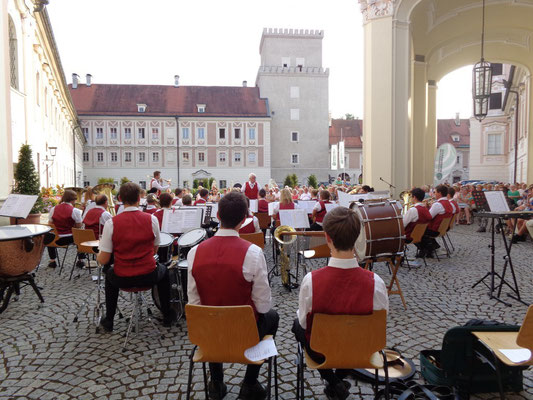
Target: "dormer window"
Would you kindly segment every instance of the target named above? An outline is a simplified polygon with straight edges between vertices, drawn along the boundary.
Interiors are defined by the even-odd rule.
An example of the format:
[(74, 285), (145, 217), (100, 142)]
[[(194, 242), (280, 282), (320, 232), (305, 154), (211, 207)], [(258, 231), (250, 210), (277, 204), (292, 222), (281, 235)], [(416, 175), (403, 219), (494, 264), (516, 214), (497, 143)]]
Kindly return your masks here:
[(197, 104), (197, 109), (198, 113), (205, 113), (206, 109), (206, 105), (204, 104)]
[(452, 141), (455, 142), (459, 142), (460, 140), (460, 136), (458, 135), (452, 135)]
[(139, 114), (140, 113), (145, 113), (146, 111), (147, 105), (145, 104), (137, 104)]

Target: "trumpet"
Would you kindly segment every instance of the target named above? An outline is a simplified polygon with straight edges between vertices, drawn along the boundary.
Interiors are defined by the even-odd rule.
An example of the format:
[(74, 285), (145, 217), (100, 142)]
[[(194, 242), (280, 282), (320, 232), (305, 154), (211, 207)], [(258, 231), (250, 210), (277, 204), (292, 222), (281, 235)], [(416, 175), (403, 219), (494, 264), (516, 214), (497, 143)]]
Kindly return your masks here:
[[(169, 184), (171, 184), (172, 179), (165, 179), (161, 178), (158, 180), (162, 181), (166, 181)], [(147, 175), (147, 178), (152, 179), (153, 179), (153, 176), (151, 175)]]

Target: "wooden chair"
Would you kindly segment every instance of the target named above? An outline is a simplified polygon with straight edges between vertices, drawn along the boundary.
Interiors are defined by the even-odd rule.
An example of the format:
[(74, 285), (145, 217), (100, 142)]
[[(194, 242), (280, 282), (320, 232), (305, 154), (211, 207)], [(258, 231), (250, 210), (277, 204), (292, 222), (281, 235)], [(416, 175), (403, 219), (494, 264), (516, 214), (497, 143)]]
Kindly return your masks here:
[[(245, 350), (258, 344), (260, 340), (254, 315), (251, 305), (218, 307), (186, 304), (185, 309), (189, 341), (195, 345), (190, 354), (189, 372), (186, 399), (190, 398), (193, 370), (193, 364), (201, 361), (203, 370), (205, 397), (208, 398), (206, 362), (220, 363), (263, 364), (264, 360), (254, 362), (246, 358), (244, 354)], [(278, 399), (277, 357), (272, 357), (268, 361), (268, 380), (267, 395), (270, 399), (271, 389), (272, 363), (273, 358), (274, 364), (275, 398)], [(273, 337), (266, 336), (263, 340)]]
[(57, 242), (60, 238), (58, 234), (57, 230), (54, 225), (54, 224), (49, 223), (51, 224), (48, 224), (52, 229), (51, 233), (53, 233), (55, 237), (54, 237), (53, 241), (47, 244), (46, 247), (52, 247), (58, 249), (60, 248), (65, 250), (62, 262), (59, 259), (59, 253), (58, 255), (59, 271), (59, 275), (61, 275), (62, 271), (68, 251), (69, 247), (70, 249), (70, 244), (64, 245), (58, 245)]
[[(74, 243), (77, 247), (77, 253), (70, 273), (69, 280), (71, 279), (78, 260), (78, 254), (82, 253), (95, 256), (97, 254), (92, 247), (82, 246), (81, 243), (88, 241), (92, 241), (96, 240), (96, 238), (93, 230), (89, 229), (84, 229), (72, 228)], [(90, 257), (87, 258), (89, 271), (91, 271)]]
[(254, 213), (254, 217), (255, 215), (258, 219), (260, 228), (263, 230), (265, 230), (269, 228), (271, 224), (271, 216), (266, 213)]
[(446, 240), (449, 244), (453, 252), (455, 250), (454, 246), (449, 236), (449, 232), (455, 227), (458, 214), (454, 214), (451, 219), (450, 222), (450, 223), (445, 235), (443, 236), (443, 240)]
[[(413, 230), (410, 235), (412, 240), (409, 244), (413, 244), (415, 245), (421, 242), (423, 236), (427, 228), (428, 224), (428, 223), (424, 224), (417, 224)], [(426, 267), (427, 267), (427, 263), (424, 255), (423, 260)], [(409, 262), (406, 255), (405, 260), (406, 258), (407, 262), (408, 267), (410, 267)], [(407, 249), (408, 242), (407, 244), (406, 242), (405, 247)]]
[(239, 237), (250, 242), (258, 246), (262, 249), (264, 249), (265, 242), (264, 241), (264, 236), (262, 232), (256, 232), (258, 233), (244, 234), (240, 234)]
[(487, 331), (481, 332), (472, 332), (485, 347), (489, 350), (493, 357), (493, 362), (492, 366), (496, 372), (501, 399), (505, 399), (499, 364), (500, 362), (508, 366), (517, 367), (525, 367), (533, 365), (533, 356), (530, 356), (529, 360), (518, 362), (514, 362), (501, 352), (501, 349), (528, 349), (533, 355), (533, 305), (529, 307), (522, 325), (519, 332), (491, 332)]
[[(438, 238), (442, 238), (443, 243), (445, 248), (447, 257), (450, 258), (450, 252), (447, 244), (444, 238), (448, 230), (452, 217), (447, 217), (449, 218), (444, 218), (441, 222), (438, 229), (439, 234), (435, 239), (435, 240)], [(435, 255), (439, 261), (440, 261), (437, 250), (436, 252), (435, 250)]]
[(376, 382), (374, 386), (375, 395), (378, 389), (379, 379), (377, 372), (377, 368), (384, 368), (385, 374), (385, 393), (387, 400), (389, 396), (389, 383), (387, 359), (383, 350), (386, 345), (386, 324), (387, 314), (386, 310), (378, 310), (369, 315), (340, 315), (314, 314), (310, 342), (311, 349), (323, 355), (326, 359), (320, 364), (314, 362), (299, 343), (298, 348), (297, 373), (297, 399), (304, 399), (304, 371), (305, 363), (309, 369), (365, 369), (370, 368), (375, 370)]

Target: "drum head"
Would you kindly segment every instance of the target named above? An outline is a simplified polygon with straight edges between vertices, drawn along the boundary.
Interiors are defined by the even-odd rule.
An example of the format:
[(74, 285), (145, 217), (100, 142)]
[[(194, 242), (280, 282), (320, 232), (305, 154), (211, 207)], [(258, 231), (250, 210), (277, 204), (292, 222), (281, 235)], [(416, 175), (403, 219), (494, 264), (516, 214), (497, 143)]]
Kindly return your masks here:
[(180, 260), (177, 265), (178, 265), (179, 270), (180, 269), (188, 269), (188, 261), (186, 260)]
[(360, 233), (355, 243), (355, 250), (358, 261), (362, 261), (366, 256), (366, 236), (365, 227), (361, 213), (358, 205), (354, 203), (352, 208), (355, 212), (359, 219), (360, 223)]
[(172, 235), (167, 233), (161, 232), (160, 235), (160, 242), (159, 246), (162, 247), (166, 247), (170, 246), (173, 242), (174, 241), (174, 237)]
[(207, 233), (205, 229), (201, 228), (197, 228), (189, 231), (181, 235), (177, 242), (180, 247), (192, 247), (201, 242), (206, 237)]

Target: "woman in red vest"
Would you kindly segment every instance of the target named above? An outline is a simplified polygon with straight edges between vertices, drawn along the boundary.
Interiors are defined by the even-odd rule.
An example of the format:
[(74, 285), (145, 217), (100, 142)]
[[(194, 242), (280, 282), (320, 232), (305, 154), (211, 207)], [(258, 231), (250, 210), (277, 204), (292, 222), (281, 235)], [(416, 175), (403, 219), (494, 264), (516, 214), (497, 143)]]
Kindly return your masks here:
[(269, 202), (266, 199), (266, 191), (265, 189), (261, 189), (259, 192), (258, 208), (258, 212), (261, 213), (268, 213), (268, 206)]
[[(269, 334), (276, 335), (279, 319), (277, 312), (271, 309), (271, 290), (268, 282), (266, 261), (262, 250), (257, 246), (240, 238), (238, 231), (248, 215), (248, 208), (244, 194), (236, 192), (230, 192), (219, 201), (218, 217), (222, 226), (214, 236), (191, 249), (188, 254), (188, 304), (218, 306), (251, 305), (256, 316), (259, 338)], [(257, 380), (261, 365), (248, 364), (239, 395), (239, 399), (265, 399), (266, 391)], [(211, 378), (208, 388), (210, 399), (221, 399), (228, 393), (224, 381), (222, 364), (209, 363)]]
[(279, 220), (279, 211), (282, 210), (291, 210), (297, 208), (296, 204), (293, 202), (291, 193), (290, 189), (286, 188), (285, 188), (281, 190), (280, 195), (280, 199), (279, 203), (275, 204), (274, 207), (273, 213), (274, 217), (278, 222)]
[(91, 229), (95, 234), (95, 238), (99, 239), (103, 231), (103, 227), (108, 220), (112, 218), (111, 214), (107, 211), (108, 204), (108, 200), (106, 194), (101, 194), (96, 197), (95, 206), (88, 211), (84, 217), (83, 222), (85, 229)]
[[(292, 329), (297, 341), (302, 344), (311, 358), (318, 363), (324, 362), (324, 357), (309, 347), (313, 318), (314, 313), (334, 314), (363, 315), (371, 314), (375, 310), (388, 310), (388, 300), (387, 289), (382, 279), (372, 272), (361, 268), (354, 256), (354, 245), (360, 231), (360, 222), (354, 211), (344, 207), (337, 207), (326, 214), (323, 224), (327, 244), (331, 251), (331, 257), (327, 267), (312, 271), (304, 277), (300, 288), (298, 313)], [(324, 391), (328, 399), (346, 399), (349, 395), (350, 383), (342, 379), (347, 376), (346, 371), (336, 370), (319, 369), (320, 376), (327, 382)]]
[(331, 204), (330, 200), (330, 193), (326, 190), (322, 190), (320, 193), (320, 199), (314, 207), (313, 210), (312, 217), (314, 221), (311, 226), (310, 230), (315, 231), (319, 231), (323, 230), (322, 225), (323, 225), (323, 221), (327, 213), (326, 204)]

